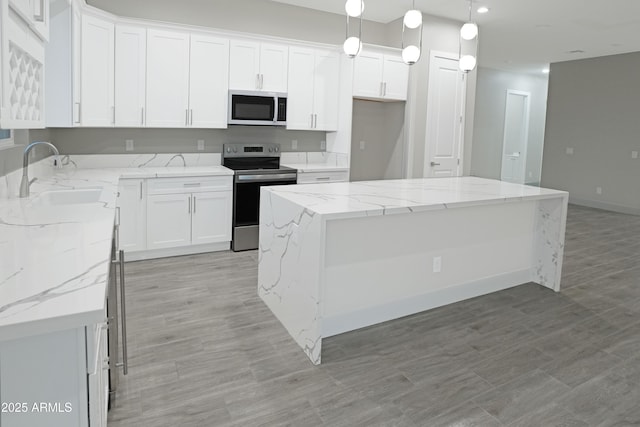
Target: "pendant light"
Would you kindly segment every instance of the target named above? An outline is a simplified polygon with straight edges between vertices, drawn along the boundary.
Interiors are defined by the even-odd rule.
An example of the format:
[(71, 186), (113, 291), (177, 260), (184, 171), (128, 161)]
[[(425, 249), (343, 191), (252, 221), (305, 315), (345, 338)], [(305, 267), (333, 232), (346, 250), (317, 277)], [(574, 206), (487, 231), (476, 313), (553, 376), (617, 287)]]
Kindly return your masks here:
[[(361, 39), (362, 35), (362, 22), (364, 9), (365, 7), (364, 0), (347, 0), (345, 4), (346, 20), (347, 18), (346, 27), (346, 39), (343, 46), (345, 54), (347, 54), (350, 58), (354, 58), (359, 54), (362, 49), (362, 43)], [(359, 18), (359, 23), (357, 35), (351, 35), (350, 26), (350, 22), (351, 18)]]
[[(412, 9), (407, 11), (404, 16), (403, 22), (402, 39), (402, 58), (405, 63), (409, 65), (413, 65), (421, 58), (423, 27), (423, 20), (422, 11), (415, 9), (415, 0), (413, 0)], [(405, 46), (405, 33), (410, 32), (407, 30), (416, 30), (419, 29), (419, 41), (415, 44), (409, 44)]]
[(479, 33), (477, 24), (472, 21), (472, 12), (473, 0), (469, 0), (469, 20), (460, 28), (459, 57), (459, 67), (463, 72), (467, 73), (475, 69), (477, 65), (477, 58)]

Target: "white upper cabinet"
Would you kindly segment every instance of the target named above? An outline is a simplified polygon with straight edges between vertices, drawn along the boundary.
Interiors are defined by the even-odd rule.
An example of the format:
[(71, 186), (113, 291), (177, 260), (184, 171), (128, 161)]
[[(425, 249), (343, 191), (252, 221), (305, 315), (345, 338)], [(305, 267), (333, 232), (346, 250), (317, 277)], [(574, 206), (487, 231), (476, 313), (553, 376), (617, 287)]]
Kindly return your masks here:
[[(18, 0), (14, 1), (0, 0), (0, 127), (10, 129), (45, 128), (44, 82), (45, 76), (45, 59), (44, 42), (34, 27), (32, 4), (30, 0)], [(48, 4), (39, 3), (48, 12)]]
[(146, 121), (147, 127), (172, 127), (177, 128), (186, 127), (189, 121), (189, 61), (190, 35), (186, 33), (149, 29), (147, 35), (147, 72)]
[(296, 47), (292, 47), (290, 51), (289, 72), (289, 86), (287, 106), (287, 129), (296, 130), (310, 130), (333, 131), (337, 130), (338, 122), (340, 57), (338, 53), (324, 50)]
[(229, 85), (230, 89), (250, 90), (276, 92), (287, 92), (289, 50), (288, 46), (247, 41), (232, 40), (230, 44)]
[(115, 127), (140, 127), (145, 125), (146, 72), (146, 28), (124, 25), (116, 25), (115, 32)]
[(189, 126), (196, 128), (227, 128), (229, 64), (229, 40), (207, 36), (191, 35), (189, 109)]
[(49, 17), (50, 9), (49, 0), (9, 0), (9, 5), (14, 12), (18, 14), (23, 21), (30, 27), (35, 34), (43, 40), (47, 41), (49, 37)]
[(357, 98), (384, 100), (395, 100), (402, 101), (407, 99), (409, 68), (402, 60), (400, 56), (392, 54), (385, 54), (376, 52), (364, 51), (355, 59), (354, 71), (353, 96)]
[(110, 127), (114, 125), (115, 119), (114, 86), (114, 68), (115, 58), (114, 37), (115, 27), (112, 22), (85, 14), (82, 18), (81, 55), (81, 125), (92, 127)]

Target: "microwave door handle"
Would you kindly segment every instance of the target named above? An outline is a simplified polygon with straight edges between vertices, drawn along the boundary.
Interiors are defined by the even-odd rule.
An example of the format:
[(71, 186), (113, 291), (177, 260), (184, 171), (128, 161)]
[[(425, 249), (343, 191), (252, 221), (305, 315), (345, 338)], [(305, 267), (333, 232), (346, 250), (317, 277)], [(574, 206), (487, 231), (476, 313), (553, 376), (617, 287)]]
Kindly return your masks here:
[(273, 120), (274, 124), (277, 123), (278, 117), (278, 107), (279, 109), (278, 100), (278, 95), (274, 96), (274, 115)]

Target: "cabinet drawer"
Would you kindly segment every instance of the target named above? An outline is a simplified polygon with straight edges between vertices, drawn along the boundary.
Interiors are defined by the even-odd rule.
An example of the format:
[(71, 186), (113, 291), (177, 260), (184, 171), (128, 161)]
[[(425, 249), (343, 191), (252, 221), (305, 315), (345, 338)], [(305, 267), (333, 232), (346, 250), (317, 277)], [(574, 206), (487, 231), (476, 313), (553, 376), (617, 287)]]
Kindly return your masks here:
[(346, 171), (325, 171), (321, 172), (299, 172), (297, 182), (299, 184), (317, 183), (336, 182), (348, 182), (349, 177), (349, 173)]
[(156, 178), (147, 180), (147, 189), (149, 195), (160, 194), (170, 194), (193, 193), (208, 191), (228, 191), (232, 190), (232, 176), (218, 176), (214, 177), (201, 177), (179, 178)]

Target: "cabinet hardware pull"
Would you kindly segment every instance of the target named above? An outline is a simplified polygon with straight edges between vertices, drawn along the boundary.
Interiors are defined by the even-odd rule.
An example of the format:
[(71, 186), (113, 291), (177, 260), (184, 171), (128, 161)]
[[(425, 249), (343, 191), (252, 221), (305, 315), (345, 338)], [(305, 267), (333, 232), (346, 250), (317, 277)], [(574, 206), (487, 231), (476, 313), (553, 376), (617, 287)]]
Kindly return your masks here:
[(193, 109), (191, 109), (190, 112), (190, 125), (193, 126)]
[(141, 107), (141, 125), (144, 125), (144, 107)]
[(189, 122), (189, 109), (186, 109), (185, 112), (186, 113), (185, 126), (188, 126)]
[(256, 89), (260, 90), (260, 74), (256, 74)]
[(311, 121), (310, 128), (313, 129), (314, 123), (314, 116), (315, 115), (311, 114)]
[[(73, 122), (79, 124), (81, 121), (81, 106), (80, 102), (77, 102), (73, 104), (76, 105), (77, 105), (77, 120), (76, 120)], [(75, 110), (74, 112), (74, 117), (75, 115)]]
[(437, 163), (432, 161), (431, 163), (430, 161), (430, 165), (433, 167), (438, 166), (440, 166), (440, 163)]
[(143, 183), (141, 180), (140, 185), (140, 200), (144, 199), (143, 198)]
[(384, 85), (384, 91), (383, 95), (386, 96), (387, 94), (387, 82), (385, 82)]
[(111, 107), (112, 113), (112, 124), (115, 124), (115, 106), (113, 106)]
[(380, 86), (379, 90), (380, 96), (383, 96), (383, 89), (384, 83), (382, 82), (380, 82)]
[(264, 86), (264, 75), (262, 74), (260, 74), (260, 89), (262, 90)]
[(328, 177), (317, 177), (316, 180), (329, 180), (332, 178)]
[(313, 115), (315, 116), (315, 119), (314, 128), (317, 128), (317, 114)]
[(119, 261), (120, 267), (119, 271), (120, 275), (121, 306), (122, 339), (123, 363), (122, 362), (123, 370), (123, 374), (126, 375), (128, 374), (128, 357), (127, 334), (126, 327), (127, 329), (126, 318), (126, 305), (125, 288), (124, 251), (120, 249), (119, 254)]
[(188, 213), (191, 214), (191, 196), (189, 196), (188, 201)]
[(197, 197), (195, 196), (193, 196), (193, 213), (196, 214), (196, 203)]

